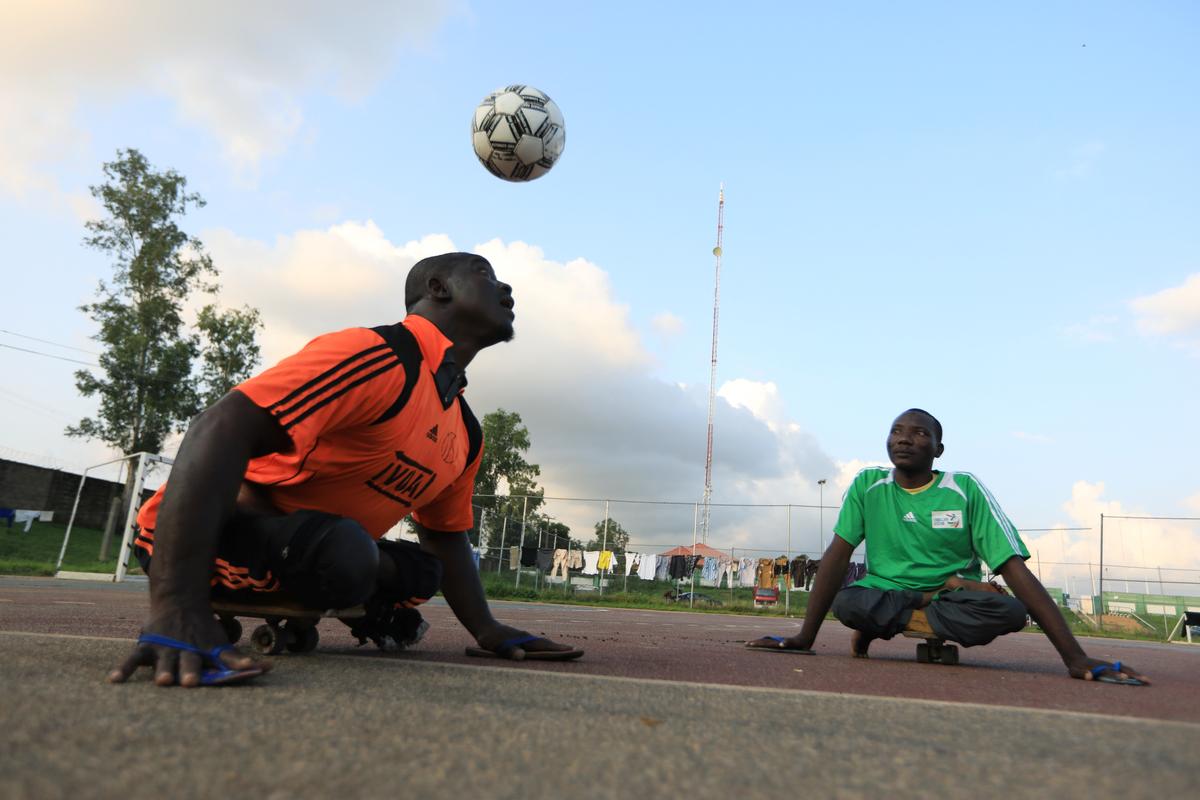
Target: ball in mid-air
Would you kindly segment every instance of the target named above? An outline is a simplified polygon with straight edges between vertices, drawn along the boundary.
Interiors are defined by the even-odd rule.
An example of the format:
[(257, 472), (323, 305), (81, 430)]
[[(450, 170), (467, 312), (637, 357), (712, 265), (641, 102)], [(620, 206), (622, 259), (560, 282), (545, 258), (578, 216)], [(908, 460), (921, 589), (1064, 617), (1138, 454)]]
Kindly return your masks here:
[(564, 120), (560, 109), (546, 94), (531, 86), (518, 84), (506, 86), (489, 94), (475, 110), (472, 123), (472, 141), (475, 153), (483, 165), (497, 177), (514, 182), (528, 181), (540, 177), (550, 170), (562, 153), (565, 142)]

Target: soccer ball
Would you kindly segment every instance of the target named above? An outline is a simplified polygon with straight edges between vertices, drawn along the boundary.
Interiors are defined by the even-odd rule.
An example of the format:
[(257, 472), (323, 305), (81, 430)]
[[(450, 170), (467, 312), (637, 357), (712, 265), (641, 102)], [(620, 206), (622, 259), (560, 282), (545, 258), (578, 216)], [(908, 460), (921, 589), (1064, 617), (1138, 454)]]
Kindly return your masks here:
[(481, 163), (493, 174), (505, 180), (517, 182), (527, 181), (540, 177), (550, 170), (562, 153), (566, 141), (563, 116), (557, 105), (544, 93), (533, 87), (525, 85), (510, 85), (490, 93), (475, 110), (472, 125), (472, 141), (475, 152)]

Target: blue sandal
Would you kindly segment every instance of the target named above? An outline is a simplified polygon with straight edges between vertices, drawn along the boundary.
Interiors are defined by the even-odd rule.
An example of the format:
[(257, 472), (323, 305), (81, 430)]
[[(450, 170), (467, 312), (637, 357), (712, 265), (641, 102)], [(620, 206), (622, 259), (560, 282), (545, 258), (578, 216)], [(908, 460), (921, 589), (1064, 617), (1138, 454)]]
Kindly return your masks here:
[(1120, 673), (1122, 669), (1122, 665), (1120, 661), (1116, 661), (1110, 665), (1098, 665), (1090, 670), (1093, 679), (1099, 682), (1126, 685), (1133, 685), (1137, 686), (1144, 685), (1144, 682), (1132, 676), (1119, 677), (1114, 673)]
[(206, 651), (191, 644), (156, 634), (142, 634), (138, 639), (138, 644), (155, 645), (199, 654), (205, 664), (212, 664), (211, 668), (202, 669), (200, 681), (203, 686), (220, 685), (239, 682), (262, 674), (263, 670), (259, 668), (244, 669), (240, 670), (227, 667), (220, 658), (223, 653), (236, 649), (230, 644), (223, 644)]
[(747, 642), (745, 646), (750, 650), (778, 653), (784, 653), (814, 655), (815, 651), (811, 649), (787, 647), (782, 645), (786, 641), (785, 637), (775, 636), (765, 636), (760, 638), (775, 642), (777, 646), (773, 647), (757, 645)]

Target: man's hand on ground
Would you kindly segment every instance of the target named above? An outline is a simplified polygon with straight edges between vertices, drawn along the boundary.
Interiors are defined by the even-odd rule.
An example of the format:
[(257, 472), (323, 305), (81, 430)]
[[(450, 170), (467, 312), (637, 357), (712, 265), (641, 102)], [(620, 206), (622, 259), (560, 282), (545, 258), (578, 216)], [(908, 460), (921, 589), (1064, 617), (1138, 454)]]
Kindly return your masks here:
[(552, 652), (566, 652), (576, 650), (573, 647), (557, 643), (545, 638), (537, 638), (517, 646), (510, 647), (504, 653), (499, 650), (505, 642), (529, 636), (529, 632), (503, 625), (497, 625), (481, 633), (475, 638), (481, 648), (494, 652), (499, 656), (515, 660), (523, 659), (525, 653)]
[(777, 637), (768, 636), (746, 642), (746, 647), (756, 649), (811, 650), (812, 642), (804, 642), (799, 634), (795, 636), (781, 639)]
[[(189, 688), (201, 685), (201, 677), (204, 670), (216, 666), (200, 653), (157, 644), (138, 643), (131, 654), (107, 676), (110, 683), (123, 683), (142, 666), (151, 666), (154, 671), (154, 683), (159, 686), (170, 686), (176, 684)], [(142, 633), (168, 638), (194, 647), (207, 654), (217, 647), (228, 644), (228, 639), (209, 607), (201, 610), (174, 610), (153, 616), (143, 628)], [(232, 649), (219, 655), (222, 667), (249, 673), (237, 677), (244, 679), (268, 671), (272, 663)]]
[(1128, 665), (1121, 662), (1112, 663), (1101, 659), (1097, 659), (1084, 656), (1067, 664), (1068, 670), (1072, 678), (1091, 681), (1112, 682), (1118, 683), (1136, 681), (1146, 685), (1150, 683), (1150, 679), (1139, 673)]

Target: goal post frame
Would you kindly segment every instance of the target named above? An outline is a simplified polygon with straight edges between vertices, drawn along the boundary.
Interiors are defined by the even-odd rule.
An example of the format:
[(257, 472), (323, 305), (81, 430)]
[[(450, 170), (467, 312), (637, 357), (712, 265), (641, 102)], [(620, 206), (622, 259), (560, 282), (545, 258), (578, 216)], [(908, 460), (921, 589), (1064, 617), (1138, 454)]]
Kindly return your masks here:
[(115, 574), (96, 573), (96, 577), (118, 582), (124, 581), (127, 574), (129, 557), (132, 551), (133, 533), (137, 514), (142, 504), (141, 498), (148, 467), (154, 464), (161, 463), (172, 465), (174, 459), (161, 455), (142, 451), (87, 467), (82, 473), (63, 540), (55, 567), (55, 577), (82, 577), (81, 573), (64, 573), (61, 569), (69, 543), (71, 533), (89, 472), (107, 466), (137, 460), (133, 489), (126, 512), (121, 544), (117, 554), (117, 564)]

